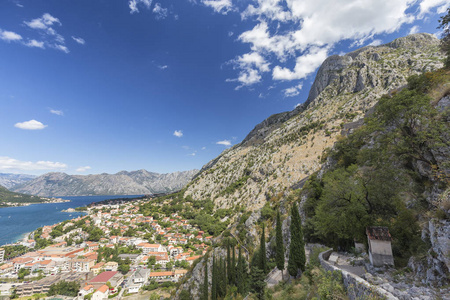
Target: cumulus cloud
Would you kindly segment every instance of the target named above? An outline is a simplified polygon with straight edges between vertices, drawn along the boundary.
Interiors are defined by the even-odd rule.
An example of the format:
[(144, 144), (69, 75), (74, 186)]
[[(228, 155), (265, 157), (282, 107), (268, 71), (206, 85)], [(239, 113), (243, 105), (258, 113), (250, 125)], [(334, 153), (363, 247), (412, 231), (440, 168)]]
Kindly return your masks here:
[(91, 169), (91, 167), (89, 166), (83, 166), (78, 168), (74, 171), (79, 172), (86, 172), (86, 171)]
[(233, 82), (237, 81), (241, 84), (238, 88), (245, 86), (251, 85), (261, 81), (262, 76), (259, 74), (270, 71), (269, 64), (262, 55), (256, 52), (250, 52), (252, 53), (247, 53), (239, 57), (228, 62), (228, 63), (232, 64), (234, 69), (238, 69), (240, 70), (238, 78), (234, 79), (228, 79), (227, 82)]
[(202, 3), (207, 6), (211, 7), (215, 12), (223, 14), (226, 14), (232, 10), (233, 10), (233, 7), (232, 0), (202, 0)]
[(284, 90), (283, 90), (285, 98), (286, 97), (293, 97), (299, 95), (300, 91), (302, 88), (302, 83), (301, 83), (296, 86), (291, 87)]
[(168, 65), (158, 65), (158, 68), (162, 70), (164, 70), (168, 68)]
[(153, 13), (156, 14), (156, 19), (164, 19), (166, 18), (168, 14), (168, 10), (167, 8), (163, 8), (160, 3), (156, 3), (153, 10)]
[(85, 40), (84, 39), (80, 37), (76, 37), (72, 36), (72, 39), (79, 44), (83, 45), (85, 44)]
[(63, 26), (59, 19), (55, 17), (48, 13), (43, 13), (42, 17), (33, 19), (30, 21), (24, 21), (24, 24), (30, 28), (39, 31), (40, 35), (45, 40), (39, 42), (35, 40), (31, 40), (24, 45), (31, 47), (38, 47), (44, 49), (44, 45), (57, 50), (61, 51), (65, 53), (70, 53), (69, 49), (65, 45), (65, 38), (54, 29), (54, 26)]
[(15, 41), (19, 41), (22, 40), (22, 36), (14, 32), (10, 31), (3, 31), (1, 28), (0, 31), (0, 39), (7, 42)]
[[(417, 14), (425, 14), (431, 11), (442, 12), (450, 5), (450, 0), (421, 0), (418, 12), (410, 9), (419, 2), (415, 0), (367, 0), (363, 3), (359, 0), (337, 0), (333, 1), (317, 0), (254, 0), (244, 6), (240, 13), (242, 20), (252, 20), (257, 23), (250, 29), (239, 34), (237, 40), (250, 46), (249, 55), (259, 55), (266, 61), (271, 62), (273, 80), (295, 80), (306, 78), (316, 70), (336, 44), (342, 41), (349, 41), (354, 46), (363, 45), (382, 34), (389, 34), (397, 31), (403, 26), (411, 23), (417, 19)], [(251, 85), (261, 81), (261, 70), (254, 66), (245, 68), (239, 68), (239, 77), (233, 80), (241, 85)], [(232, 2), (224, 0), (214, 1), (201, 0), (203, 4), (208, 3), (217, 13), (236, 9)], [(371, 45), (376, 45), (379, 40), (374, 40)], [(294, 62), (296, 67), (291, 69)], [(413, 32), (419, 28), (413, 28)]]
[(139, 12), (138, 6), (140, 7), (144, 7), (148, 9), (150, 9), (150, 8), (152, 1), (153, 0), (131, 0), (128, 2), (130, 10), (130, 14), (137, 13)]
[(228, 147), (231, 146), (231, 141), (229, 140), (224, 140), (216, 142), (216, 144), (221, 145)]
[(33, 39), (31, 40), (30, 40), (26, 43), (24, 44), (29, 47), (34, 47), (38, 48), (45, 49), (44, 44), (44, 42), (42, 41), (38, 41)]
[(25, 171), (48, 170), (63, 170), (67, 168), (66, 164), (58, 162), (44, 161), (30, 162), (32, 161), (22, 161), (12, 158), (3, 155), (0, 159), (0, 170), (12, 172), (17, 171)]
[(54, 25), (52, 24), (57, 24), (61, 25), (61, 23), (58, 18), (54, 17), (48, 13), (44, 13), (42, 17), (34, 19), (28, 22), (24, 22), (27, 26), (33, 29), (47, 29)]
[(175, 136), (179, 138), (180, 138), (184, 135), (183, 134), (182, 130), (175, 130), (173, 134)]
[(372, 41), (369, 45), (370, 46), (378, 46), (382, 44), (382, 40), (378, 39), (376, 39)]
[(17, 128), (25, 130), (41, 130), (47, 127), (47, 125), (45, 125), (42, 123), (38, 121), (33, 119), (33, 120), (23, 122), (19, 122), (14, 125)]
[(58, 110), (50, 109), (50, 113), (61, 116), (65, 115), (63, 114), (65, 113), (61, 110)]
[(448, 0), (423, 0), (420, 4), (419, 8), (420, 12), (418, 18), (422, 18), (427, 14), (434, 8), (436, 8), (436, 12), (440, 14), (444, 13), (446, 10), (450, 5), (450, 1)]
[(274, 80), (290, 80), (301, 79), (305, 78), (316, 70), (328, 56), (328, 48), (323, 48), (313, 47), (305, 54), (297, 57), (295, 66), (293, 71), (289, 70), (288, 68), (284, 68), (277, 66), (274, 68), (272, 76)]

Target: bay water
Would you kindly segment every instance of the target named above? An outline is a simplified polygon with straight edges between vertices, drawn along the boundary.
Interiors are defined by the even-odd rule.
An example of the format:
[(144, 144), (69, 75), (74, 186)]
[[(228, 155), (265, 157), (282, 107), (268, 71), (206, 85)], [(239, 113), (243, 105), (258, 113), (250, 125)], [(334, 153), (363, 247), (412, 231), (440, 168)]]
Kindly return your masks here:
[(143, 195), (136, 195), (114, 196), (74, 196), (60, 197), (71, 201), (70, 202), (58, 203), (33, 204), (28, 206), (0, 208), (0, 246), (16, 242), (24, 238), (24, 236), (40, 227), (61, 222), (65, 220), (72, 219), (85, 214), (81, 212), (61, 212), (69, 208), (82, 207), (94, 202), (98, 202), (109, 199), (124, 198), (135, 198)]

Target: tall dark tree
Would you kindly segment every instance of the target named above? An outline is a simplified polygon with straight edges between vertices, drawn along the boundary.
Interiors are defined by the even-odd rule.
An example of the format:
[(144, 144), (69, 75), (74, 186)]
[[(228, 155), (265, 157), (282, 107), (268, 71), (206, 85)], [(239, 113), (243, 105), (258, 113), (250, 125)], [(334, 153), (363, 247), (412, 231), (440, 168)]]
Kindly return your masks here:
[(301, 221), (300, 217), (296, 203), (294, 203), (291, 209), (291, 218), (290, 231), (291, 237), (290, 250), (288, 264), (288, 271), (291, 276), (297, 276), (299, 270), (304, 271), (305, 267), (306, 259), (302, 229)]
[(282, 225), (281, 220), (280, 213), (278, 210), (277, 214), (276, 233), (276, 260), (277, 268), (280, 270), (284, 270), (285, 262), (284, 251), (284, 247), (282, 229)]
[(265, 233), (265, 226), (263, 222), (263, 224), (262, 233), (260, 243), (260, 259), (259, 268), (266, 274), (268, 270), (266, 252)]
[(208, 289), (209, 285), (208, 280), (208, 260), (209, 259), (205, 258), (205, 264), (204, 277), (204, 281), (202, 291), (201, 299), (204, 300), (208, 300)]
[(450, 66), (450, 14), (450, 8), (447, 9), (447, 13), (446, 15), (441, 17), (439, 21), (440, 26), (439, 24), (438, 28), (443, 29), (443, 32), (440, 46), (442, 51), (446, 54), (445, 67), (449, 68)]
[(231, 284), (236, 285), (236, 261), (235, 248), (234, 246), (230, 249), (232, 249), (232, 260), (231, 277)]
[(211, 294), (211, 298), (212, 300), (216, 300), (217, 298), (217, 269), (215, 256), (213, 256), (212, 274), (212, 283)]
[(227, 247), (227, 258), (226, 262), (227, 266), (227, 283), (230, 284), (231, 284), (232, 280), (232, 269), (231, 256), (230, 249), (230, 245), (228, 242)]
[(258, 299), (263, 300), (264, 298), (264, 293), (266, 285), (265, 278), (265, 274), (262, 269), (259, 268), (255, 266), (254, 265), (251, 269), (251, 289), (253, 293), (255, 293)]

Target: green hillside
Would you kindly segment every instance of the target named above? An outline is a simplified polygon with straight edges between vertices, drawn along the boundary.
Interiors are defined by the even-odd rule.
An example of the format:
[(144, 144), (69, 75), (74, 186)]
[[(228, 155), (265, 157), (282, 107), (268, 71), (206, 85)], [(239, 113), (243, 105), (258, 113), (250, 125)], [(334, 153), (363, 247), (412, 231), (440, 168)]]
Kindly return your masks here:
[(41, 203), (46, 202), (47, 199), (41, 197), (24, 194), (12, 192), (8, 190), (4, 187), (0, 185), (0, 207), (16, 206), (23, 205), (29, 203)]

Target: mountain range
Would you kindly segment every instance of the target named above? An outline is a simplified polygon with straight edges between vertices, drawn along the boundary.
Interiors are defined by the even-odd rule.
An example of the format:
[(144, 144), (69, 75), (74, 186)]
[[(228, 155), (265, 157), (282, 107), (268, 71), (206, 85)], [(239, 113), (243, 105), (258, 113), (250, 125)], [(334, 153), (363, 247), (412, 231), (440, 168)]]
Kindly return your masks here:
[(9, 189), (17, 185), (20, 185), (37, 177), (35, 175), (19, 174), (4, 173), (0, 173), (0, 186), (2, 186), (8, 189)]
[(191, 180), (198, 170), (193, 170), (163, 174), (149, 172), (144, 169), (130, 172), (122, 171), (115, 174), (77, 175), (69, 175), (65, 173), (55, 172), (45, 174), (28, 181), (22, 184), (11, 187), (10, 190), (21, 193), (49, 197), (97, 195), (132, 195), (173, 192), (182, 188), (185, 184)]

